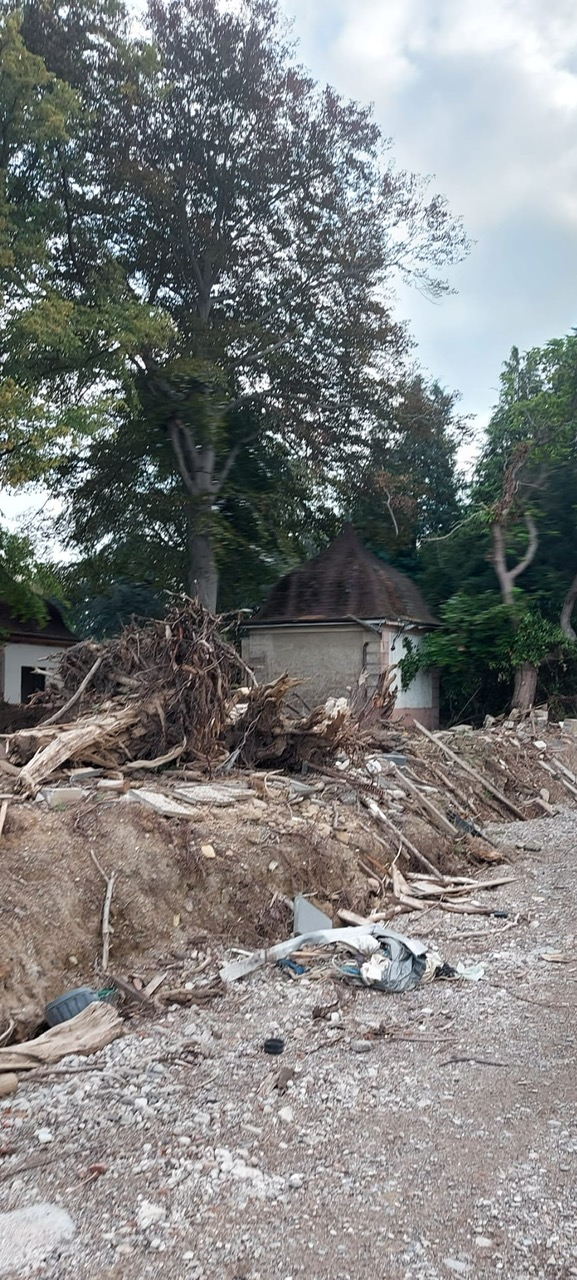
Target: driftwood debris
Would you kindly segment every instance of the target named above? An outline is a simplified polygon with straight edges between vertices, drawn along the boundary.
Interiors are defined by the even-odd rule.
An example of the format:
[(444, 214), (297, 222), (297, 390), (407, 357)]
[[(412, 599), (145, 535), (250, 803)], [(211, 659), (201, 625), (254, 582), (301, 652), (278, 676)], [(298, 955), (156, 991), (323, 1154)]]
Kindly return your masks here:
[(80, 684), (77, 689), (62, 707), (46, 720), (44, 722), (45, 725), (50, 725), (64, 720), (67, 715), (80, 700), (83, 694), (91, 683), (102, 664), (104, 657), (100, 654)]
[(442, 884), (435, 878), (416, 873), (402, 874), (394, 862), (384, 880), (382, 899), (378, 910), (374, 911), (367, 917), (342, 908), (337, 914), (344, 923), (353, 925), (372, 924), (391, 919), (393, 915), (405, 912), (423, 912), (435, 909), (459, 914), (492, 915), (496, 908), (478, 901), (477, 894), (511, 883), (516, 878), (509, 873), (486, 880), (477, 880), (467, 877), (445, 877)]
[(405, 845), (419, 863), (435, 878), (443, 882), (444, 878), (438, 870), (392, 822), (379, 805), (370, 796), (362, 796), (361, 798), (365, 806), (374, 818), (388, 828), (400, 843)]
[(15, 752), (26, 752), (25, 742), (33, 753), (27, 764), (23, 767), (15, 784), (15, 791), (34, 796), (42, 783), (64, 763), (92, 761), (96, 752), (112, 753), (116, 747), (122, 752), (122, 744), (130, 728), (139, 722), (141, 711), (136, 703), (113, 711), (109, 710), (100, 715), (87, 717), (71, 725), (45, 727), (41, 726), (36, 730), (27, 730), (14, 734), (10, 741), (10, 749)]
[(110, 913), (115, 880), (116, 876), (116, 872), (112, 872), (110, 876), (107, 876), (92, 849), (90, 851), (90, 856), (100, 874), (103, 878), (106, 884), (106, 889), (103, 907), (101, 927), (102, 941), (102, 956), (101, 967), (104, 973), (107, 971), (108, 967), (112, 930), (110, 924)]
[(394, 763), (392, 767), (401, 788), (408, 790), (418, 803), (443, 831), (453, 837), (458, 838), (459, 834), (458, 830), (449, 820), (411, 780)]
[(415, 727), (453, 762), (472, 777), (480, 786), (484, 788), (521, 821), (526, 821), (526, 815), (487, 778), (451, 749), (439, 738), (435, 736), (416, 720), (413, 721)]
[(393, 705), (384, 684), (359, 709), (340, 698), (304, 714), (295, 708), (291, 696), (300, 682), (285, 675), (260, 688), (236, 649), (223, 637), (221, 620), (210, 615), (198, 601), (178, 597), (165, 619), (126, 627), (119, 637), (100, 644), (87, 641), (71, 647), (61, 657), (54, 686), (36, 696), (36, 705), (49, 712), (48, 718), (35, 727), (13, 732), (6, 746), (11, 763), (22, 765), (14, 788), (23, 795), (34, 796), (43, 782), (62, 766), (98, 766), (122, 771), (155, 770), (176, 760), (202, 768), (257, 767), (300, 769), (303, 763), (314, 766), (332, 759), (341, 748), (354, 755), (373, 740), (376, 725), (388, 717)]
[(98, 1051), (122, 1035), (124, 1031), (124, 1024), (117, 1012), (108, 1004), (94, 1001), (73, 1018), (52, 1028), (33, 1040), (0, 1048), (0, 1073), (26, 1071), (47, 1064), (52, 1064), (69, 1055), (87, 1055)]

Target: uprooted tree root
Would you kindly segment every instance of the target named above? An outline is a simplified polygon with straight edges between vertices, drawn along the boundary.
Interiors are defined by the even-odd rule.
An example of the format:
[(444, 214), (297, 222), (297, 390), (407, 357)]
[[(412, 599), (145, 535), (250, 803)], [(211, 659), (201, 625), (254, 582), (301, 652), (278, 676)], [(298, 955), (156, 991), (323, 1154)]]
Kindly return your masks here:
[(128, 769), (158, 767), (176, 760), (207, 768), (250, 767), (263, 763), (270, 767), (297, 768), (304, 762), (317, 765), (333, 757), (338, 749), (357, 752), (371, 740), (376, 721), (386, 720), (395, 703), (389, 680), (381, 682), (370, 707), (353, 712), (345, 700), (333, 701), (303, 717), (288, 705), (288, 696), (299, 682), (285, 676), (268, 685), (256, 687), (256, 681), (236, 650), (223, 638), (219, 621), (194, 600), (179, 597), (165, 619), (127, 626), (118, 638), (99, 644), (87, 641), (70, 648), (60, 660), (57, 685), (38, 697), (36, 703), (50, 714), (39, 726), (14, 733), (8, 743), (9, 760), (23, 766), (16, 788), (32, 796), (44, 780), (63, 764)]

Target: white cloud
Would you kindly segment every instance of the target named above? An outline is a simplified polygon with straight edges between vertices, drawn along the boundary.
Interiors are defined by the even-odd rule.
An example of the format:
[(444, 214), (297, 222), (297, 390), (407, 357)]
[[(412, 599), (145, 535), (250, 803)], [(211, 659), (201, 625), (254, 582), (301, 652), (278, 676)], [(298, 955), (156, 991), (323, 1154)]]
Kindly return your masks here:
[[(475, 229), (496, 222), (519, 205), (552, 208), (560, 219), (574, 220), (577, 171), (577, 6), (573, 0), (483, 0), (404, 0), (345, 0), (340, 7), (340, 26), (320, 53), (326, 72), (346, 93), (372, 99), (385, 132), (391, 133), (402, 146), (401, 160), (420, 170), (435, 169), (452, 199), (475, 223)], [(311, 13), (316, 7), (307, 0), (309, 19), (308, 44), (311, 37)], [(298, 30), (300, 9), (305, 0), (296, 0)]]
[(330, 80), (344, 95), (373, 104), (384, 135), (393, 137), (393, 154), (399, 166), (434, 175), (434, 189), (445, 192), (454, 211), (463, 213), (469, 234), (478, 241), (468, 261), (451, 274), (460, 294), (435, 308), (414, 295), (402, 293), (402, 313), (409, 316), (423, 362), (444, 381), (463, 390), (465, 408), (484, 415), (495, 400), (500, 366), (514, 343), (522, 347), (540, 344), (577, 324), (577, 295), (573, 283), (573, 264), (577, 251), (577, 0), (283, 0), (287, 12), (295, 15), (295, 31), (302, 36), (301, 54), (318, 78)]

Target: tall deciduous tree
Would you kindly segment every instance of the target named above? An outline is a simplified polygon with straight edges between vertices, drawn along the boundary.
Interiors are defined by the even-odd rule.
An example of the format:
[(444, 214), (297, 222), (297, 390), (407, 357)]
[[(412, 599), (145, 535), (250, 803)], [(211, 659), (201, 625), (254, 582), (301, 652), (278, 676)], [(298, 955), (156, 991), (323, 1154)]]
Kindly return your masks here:
[(348, 474), (343, 487), (343, 498), (352, 522), (373, 549), (412, 571), (418, 567), (420, 545), (428, 538), (449, 533), (461, 515), (464, 496), (464, 479), (458, 468), (458, 449), (468, 439), (469, 427), (467, 419), (458, 413), (458, 397), (442, 389), (437, 383), (428, 383), (421, 374), (415, 373), (398, 386), (391, 389), (386, 417), (376, 424), (370, 439), (365, 465), (358, 473)]
[(450, 695), (451, 711), (473, 706), (475, 714), (503, 709), (504, 695), (511, 689), (513, 707), (529, 710), (537, 693), (567, 697), (575, 670), (575, 635), (572, 616), (577, 597), (575, 545), (577, 541), (577, 336), (570, 335), (522, 355), (514, 348), (503, 370), (499, 402), (492, 417), (463, 520), (448, 537), (433, 539), (424, 549), (424, 587), (446, 627), (428, 643), (424, 660), (440, 665), (446, 674), (445, 693)]
[[(577, 595), (577, 562), (574, 551), (577, 526), (574, 488), (568, 493), (560, 478), (577, 474), (575, 431), (577, 424), (577, 337), (571, 336), (531, 350), (523, 356), (514, 348), (502, 374), (500, 400), (489, 427), (487, 443), (479, 465), (476, 495), (494, 499), (489, 509), (492, 537), (492, 559), (504, 604), (510, 608), (515, 625), (519, 626), (525, 602), (517, 596), (517, 584), (544, 596), (549, 586), (549, 598), (544, 605), (551, 620), (557, 624), (557, 632), (571, 642), (576, 638), (571, 619)], [(547, 658), (547, 643), (516, 667), (513, 706), (526, 711), (534, 702), (541, 660)], [(546, 641), (538, 598), (532, 604), (537, 633)], [(511, 538), (519, 544), (519, 528), (524, 528), (523, 541), (511, 565)], [(559, 494), (564, 492), (570, 501), (562, 514), (559, 509)], [(557, 576), (556, 591), (551, 599), (552, 577)], [(529, 574), (533, 565), (536, 575), (533, 583)], [(539, 583), (539, 570), (547, 576)]]
[(245, 0), (234, 6), (214, 0), (149, 0), (144, 32), (132, 27), (123, 0), (60, 3), (56, 0), (22, 0), (22, 35), (31, 57), (43, 58), (51, 92), (69, 96), (65, 125), (24, 172), (16, 150), (3, 169), (9, 187), (17, 170), (21, 180), (15, 203), (23, 220), (43, 223), (47, 200), (51, 215), (41, 254), (19, 270), (5, 331), (5, 363), (18, 389), (42, 404), (53, 447), (40, 450), (47, 467), (60, 441), (90, 468), (101, 444), (122, 459), (127, 429), (141, 439), (141, 467), (166, 444), (185, 517), (189, 585), (212, 608), (217, 600), (215, 533), (222, 524), (241, 456), (251, 449), (270, 455), (278, 441), (302, 476), (311, 467), (335, 482), (344, 459), (364, 460), (372, 428), (383, 419), (389, 376), (407, 350), (407, 333), (392, 317), (394, 278), (412, 278), (436, 295), (443, 294), (445, 266), (466, 252), (465, 236), (439, 196), (428, 196), (425, 182), (394, 167), (371, 111), (318, 86), (296, 61), (275, 0)]

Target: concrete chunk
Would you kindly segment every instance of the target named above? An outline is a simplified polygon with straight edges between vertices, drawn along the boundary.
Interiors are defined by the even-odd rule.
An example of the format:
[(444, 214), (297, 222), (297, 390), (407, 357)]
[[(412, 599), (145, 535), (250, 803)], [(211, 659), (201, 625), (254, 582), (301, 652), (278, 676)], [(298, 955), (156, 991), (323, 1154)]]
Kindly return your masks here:
[(84, 799), (88, 794), (87, 789), (80, 787), (46, 787), (41, 790), (42, 799), (46, 801), (51, 808), (56, 809), (69, 807)]
[(240, 784), (236, 785), (212, 784), (184, 784), (174, 788), (174, 794), (180, 798), (192, 804), (227, 806), (233, 805), (239, 801), (254, 800), (254, 793), (250, 788)]
[(195, 818), (199, 817), (199, 811), (191, 806), (185, 806), (164, 793), (151, 791), (144, 789), (131, 789), (126, 794), (127, 799), (146, 805), (162, 816)]
[(29, 1207), (0, 1214), (0, 1276), (12, 1275), (17, 1271), (40, 1263), (45, 1259), (63, 1242), (72, 1238), (75, 1230), (73, 1221), (64, 1209), (49, 1203), (40, 1203)]

